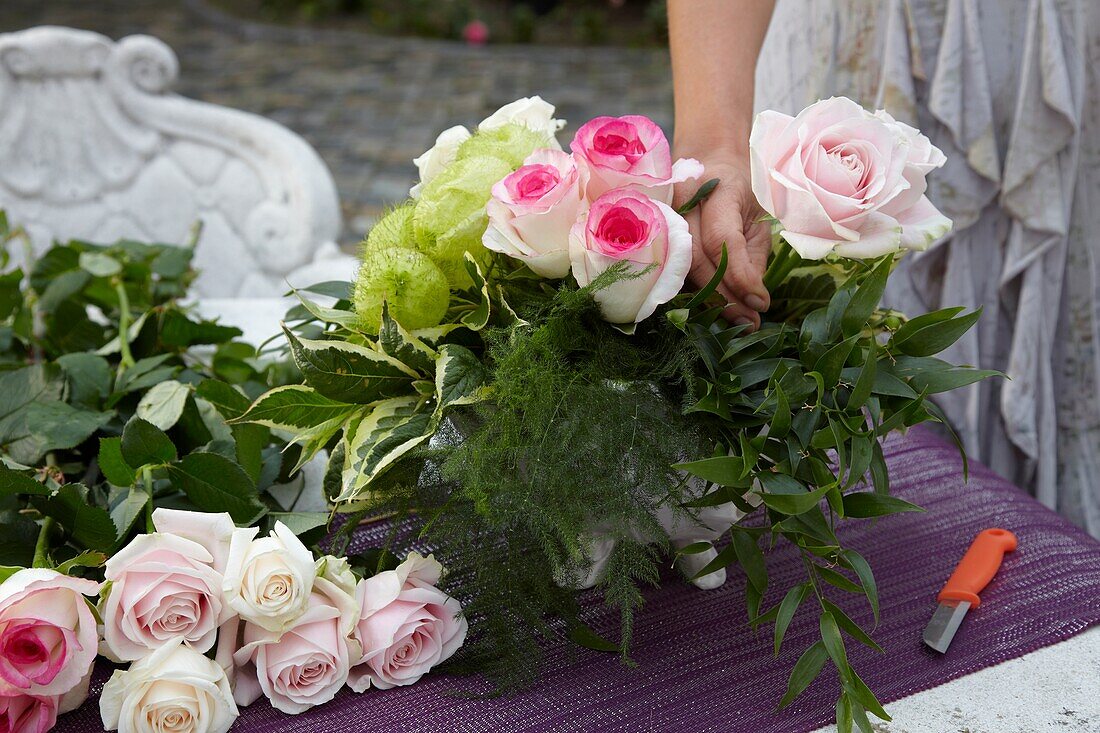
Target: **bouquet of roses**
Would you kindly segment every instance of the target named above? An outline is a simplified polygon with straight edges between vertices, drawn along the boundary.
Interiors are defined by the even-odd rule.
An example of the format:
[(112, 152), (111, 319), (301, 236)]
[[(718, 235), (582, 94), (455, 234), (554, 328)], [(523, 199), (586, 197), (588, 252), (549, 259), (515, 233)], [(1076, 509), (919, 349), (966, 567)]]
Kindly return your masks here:
[[(716, 187), (696, 160), (672, 160), (665, 134), (645, 117), (597, 118), (579, 127), (567, 154), (555, 137), (562, 124), (537, 96), (505, 106), (475, 129), (450, 128), (416, 162), (421, 176), (409, 199), (380, 218), (362, 245), (362, 269), (352, 287), (330, 282), (309, 290), (337, 300), (324, 306), (304, 293), (287, 318), (286, 337), (306, 383), (270, 391), (238, 419), (286, 431), (307, 456), (330, 450), (325, 487), (336, 511), (352, 514), (345, 527), (383, 518), (392, 523), (391, 544), (401, 544), (411, 531), (447, 557), (451, 580), (475, 631), (459, 660), (507, 685), (533, 680), (541, 639), (565, 635), (584, 646), (628, 655), (633, 617), (668, 554), (700, 588), (720, 586), (731, 563), (743, 568), (749, 623), (773, 623), (777, 651), (792, 617), (810, 599), (819, 607), (821, 640), (804, 651), (779, 702), (789, 704), (831, 659), (843, 683), (837, 720), (869, 731), (868, 714), (887, 715), (846, 658), (844, 640), (878, 646), (830, 596), (829, 588), (865, 595), (877, 620), (878, 599), (870, 562), (840, 542), (837, 522), (919, 509), (891, 495), (880, 440), (893, 431), (943, 417), (929, 397), (993, 374), (934, 359), (980, 316), (954, 307), (912, 318), (879, 306), (889, 275), (905, 250), (925, 248), (951, 226), (927, 199), (925, 177), (945, 159), (926, 137), (882, 111), (871, 113), (844, 98), (818, 102), (794, 117), (766, 111), (756, 120), (751, 141), (753, 188), (773, 227), (773, 250), (765, 277), (773, 305), (756, 333), (721, 320), (726, 304), (715, 294), (728, 260), (724, 252), (713, 280), (698, 292), (684, 292), (693, 246), (684, 216)], [(808, 577), (764, 611), (769, 579), (760, 540), (793, 542), (804, 557)], [(574, 589), (594, 586), (620, 615), (618, 643), (605, 639), (586, 624)], [(671, 207), (673, 184), (698, 180), (698, 194), (676, 211)]]
[[(118, 323), (68, 333), (84, 305), (46, 322), (49, 338), (36, 340), (30, 310), (12, 306), (10, 330), (61, 364), (24, 366), (21, 352), (6, 373), (63, 403), (44, 414), (20, 404), (0, 425), (12, 435), (0, 469), (4, 522), (19, 532), (38, 531), (37, 551), (7, 568), (0, 590), (0, 703), (11, 729), (41, 732), (82, 699), (96, 649), (120, 664), (100, 698), (104, 725), (121, 730), (225, 731), (243, 706), (263, 696), (291, 715), (328, 700), (345, 684), (358, 691), (412, 683), (438, 663), (485, 674), (503, 690), (535, 680), (544, 643), (562, 638), (629, 659), (633, 620), (669, 558), (701, 589), (722, 585), (736, 564), (750, 625), (772, 624), (777, 653), (794, 615), (815, 605), (822, 637), (802, 652), (785, 690), (761, 691), (789, 705), (831, 661), (839, 675), (838, 725), (870, 732), (868, 714), (889, 717), (848, 660), (845, 644), (878, 645), (833, 597), (838, 591), (863, 595), (877, 621), (878, 597), (870, 561), (840, 541), (841, 523), (920, 509), (892, 495), (880, 441), (892, 432), (944, 416), (929, 398), (994, 374), (937, 359), (980, 315), (949, 308), (911, 318), (878, 305), (903, 251), (926, 247), (951, 227), (925, 197), (925, 176), (945, 161), (924, 135), (886, 115), (838, 98), (815, 103), (795, 117), (765, 111), (751, 138), (753, 189), (773, 228), (773, 246), (765, 277), (773, 302), (758, 331), (725, 322), (718, 287), (728, 259), (723, 251), (712, 281), (695, 293), (684, 288), (694, 249), (685, 216), (717, 186), (694, 160), (672, 160), (665, 134), (645, 117), (598, 118), (581, 126), (566, 154), (552, 106), (536, 97), (508, 104), (471, 131), (452, 127), (417, 161), (421, 182), (374, 226), (361, 246), (362, 267), (354, 283), (322, 283), (301, 291), (283, 329), (297, 373), (269, 369), (214, 324), (192, 322), (174, 304), (157, 301), (167, 272), (186, 271), (159, 249), (71, 245), (47, 266), (62, 284), (32, 279), (31, 295), (55, 309), (76, 291)], [(323, 458), (332, 518), (294, 511), (278, 488), (313, 458)], [(806, 580), (788, 589), (770, 586), (764, 547), (779, 540), (794, 544), (804, 561)], [(382, 546), (345, 558), (352, 534), (366, 522), (384, 528)], [(71, 339), (103, 336), (100, 355), (57, 355)], [(152, 292), (148, 313), (131, 319), (135, 271)], [(578, 589), (592, 587), (619, 621), (596, 619)], [(212, 340), (218, 347), (209, 371), (185, 349)], [(698, 194), (673, 210), (672, 186), (697, 180)], [(414, 551), (429, 546), (448, 568)], [(31, 423), (50, 428), (38, 441)]]

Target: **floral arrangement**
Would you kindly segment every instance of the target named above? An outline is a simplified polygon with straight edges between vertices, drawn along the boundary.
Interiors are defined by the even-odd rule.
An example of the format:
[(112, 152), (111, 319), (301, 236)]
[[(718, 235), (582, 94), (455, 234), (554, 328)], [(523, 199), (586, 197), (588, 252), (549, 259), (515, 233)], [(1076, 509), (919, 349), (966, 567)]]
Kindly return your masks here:
[[(727, 305), (716, 292), (728, 259), (722, 251), (713, 280), (696, 292), (684, 288), (695, 254), (685, 216), (719, 186), (694, 159), (673, 160), (664, 132), (644, 116), (600, 117), (581, 126), (565, 153), (552, 106), (535, 96), (507, 105), (473, 129), (451, 127), (415, 162), (421, 177), (408, 198), (381, 217), (361, 245), (362, 268), (353, 283), (323, 283), (301, 291), (283, 326), (291, 363), (260, 359), (213, 324), (193, 322), (176, 302), (178, 286), (134, 320), (129, 276), (153, 271), (128, 259), (133, 244), (102, 248), (80, 242), (22, 291), (8, 315), (19, 355), (0, 381), (39, 368), (68, 409), (104, 412), (85, 433), (55, 440), (20, 463), (7, 439), (0, 480), (13, 528), (36, 540), (33, 556), (15, 556), (0, 592), (0, 620), (13, 609), (42, 644), (1, 646), (23, 653), (17, 675), (0, 663), (8, 716), (39, 732), (79, 700), (102, 624), (102, 654), (130, 668), (114, 672), (100, 700), (105, 726), (122, 730), (227, 730), (242, 706), (263, 696), (290, 715), (329, 700), (344, 684), (357, 691), (413, 683), (434, 666), (482, 674), (504, 691), (536, 680), (544, 641), (563, 638), (629, 660), (633, 621), (670, 557), (687, 580), (704, 589), (724, 584), (731, 564), (744, 584), (748, 624), (772, 625), (777, 653), (796, 613), (816, 613), (822, 638), (801, 653), (785, 691), (760, 691), (787, 706), (831, 661), (842, 682), (836, 717), (841, 730), (871, 730), (868, 716), (889, 717), (847, 658), (846, 644), (878, 645), (836, 599), (837, 592), (862, 595), (877, 622), (879, 607), (871, 561), (841, 543), (839, 524), (920, 509), (891, 495), (880, 439), (922, 421), (946, 421), (930, 397), (995, 374), (937, 359), (980, 315), (952, 307), (912, 318), (879, 306), (892, 270), (906, 250), (925, 248), (951, 227), (925, 196), (925, 177), (945, 160), (919, 131), (844, 99), (824, 99), (793, 117), (765, 111), (756, 121), (750, 143), (753, 189), (773, 228), (773, 250), (764, 276), (773, 304), (755, 333), (721, 319)], [(21, 315), (73, 279), (78, 310), (102, 312), (103, 364), (84, 364), (34, 333)], [(327, 461), (323, 485), (333, 513), (298, 513), (280, 487), (310, 461)], [(764, 548), (781, 540), (798, 547), (806, 580), (789, 589), (770, 586)], [(617, 639), (596, 632), (579, 590), (590, 589), (619, 617)], [(351, 536), (365, 522), (385, 528), (382, 546), (347, 556)], [(690, 182), (698, 193), (674, 210), (672, 186)], [(27, 613), (31, 592), (50, 595), (49, 611)], [(214, 341), (213, 367), (188, 347)], [(412, 547), (430, 547), (448, 566), (417, 554)], [(182, 316), (184, 339), (164, 335)], [(118, 393), (129, 378), (140, 383), (132, 396)], [(162, 277), (142, 280), (154, 294)]]

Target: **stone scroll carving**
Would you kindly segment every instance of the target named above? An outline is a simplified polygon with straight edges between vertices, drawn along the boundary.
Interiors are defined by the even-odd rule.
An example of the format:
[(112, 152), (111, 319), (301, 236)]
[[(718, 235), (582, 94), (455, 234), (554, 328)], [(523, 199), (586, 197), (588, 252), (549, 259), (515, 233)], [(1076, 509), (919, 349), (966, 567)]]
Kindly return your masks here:
[(315, 151), (295, 133), (262, 117), (187, 99), (170, 92), (178, 73), (178, 60), (167, 44), (148, 36), (129, 36), (116, 43), (93, 32), (46, 26), (0, 35), (0, 207), (28, 231), (38, 252), (55, 239), (77, 238), (106, 243), (122, 238), (183, 244), (196, 220), (204, 224), (194, 260), (201, 273), (195, 286), (198, 296), (272, 296), (285, 291), (287, 280), (297, 285), (352, 275), (353, 262), (333, 244), (342, 226), (333, 179)]

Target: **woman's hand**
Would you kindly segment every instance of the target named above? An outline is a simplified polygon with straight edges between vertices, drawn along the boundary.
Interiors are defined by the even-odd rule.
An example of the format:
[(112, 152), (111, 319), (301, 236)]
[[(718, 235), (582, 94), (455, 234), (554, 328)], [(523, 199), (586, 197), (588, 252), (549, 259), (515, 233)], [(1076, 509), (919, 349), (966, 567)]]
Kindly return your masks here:
[(705, 165), (705, 173), (701, 179), (678, 184), (675, 189), (674, 207), (686, 203), (705, 181), (718, 177), (719, 184), (706, 200), (686, 216), (693, 238), (693, 257), (689, 280), (697, 287), (703, 287), (711, 278), (720, 262), (723, 243), (728, 251), (728, 265), (718, 291), (731, 305), (722, 315), (734, 324), (750, 324), (754, 330), (760, 325), (760, 313), (767, 310), (770, 300), (762, 280), (771, 246), (770, 228), (761, 220), (763, 213), (752, 192), (748, 159), (745, 155), (714, 152), (703, 154), (677, 149), (675, 157), (695, 157)]

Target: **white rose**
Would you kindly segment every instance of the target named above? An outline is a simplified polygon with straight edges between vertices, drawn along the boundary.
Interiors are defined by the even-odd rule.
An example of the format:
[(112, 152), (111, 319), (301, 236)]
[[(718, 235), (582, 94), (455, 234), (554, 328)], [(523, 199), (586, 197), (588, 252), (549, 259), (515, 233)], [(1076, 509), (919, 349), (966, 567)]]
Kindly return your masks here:
[(272, 632), (281, 632), (294, 623), (308, 608), (316, 574), (316, 567), (312, 554), (284, 524), (278, 521), (269, 536), (255, 539), (256, 528), (235, 530), (231, 545), (223, 586), (227, 603), (243, 619)]
[(428, 183), (437, 176), (449, 165), (455, 160), (460, 145), (472, 136), (464, 126), (458, 125), (443, 131), (437, 138), (432, 148), (413, 160), (419, 171), (419, 182), (411, 188), (409, 193), (411, 197), (418, 198), (422, 187)]
[(330, 582), (349, 595), (354, 596), (356, 585), (358, 581), (346, 558), (326, 555), (316, 561), (317, 576)]
[(555, 107), (538, 96), (522, 98), (505, 105), (481, 122), (478, 126), (479, 131), (487, 131), (497, 129), (508, 124), (521, 124), (533, 130), (543, 132), (550, 138), (557, 149), (561, 149), (554, 135), (565, 125), (565, 121), (553, 117)]
[(118, 730), (122, 733), (224, 733), (229, 730), (239, 713), (222, 667), (177, 639), (132, 665), (128, 670), (117, 670), (104, 686), (100, 701), (101, 719), (106, 730)]
[(212, 566), (217, 573), (224, 573), (232, 537), (236, 528), (229, 513), (211, 513), (171, 509), (160, 507), (153, 511), (152, 518), (156, 532), (183, 538), (199, 544), (209, 552), (213, 559)]

